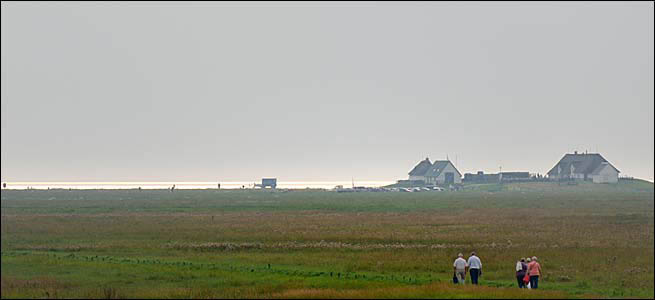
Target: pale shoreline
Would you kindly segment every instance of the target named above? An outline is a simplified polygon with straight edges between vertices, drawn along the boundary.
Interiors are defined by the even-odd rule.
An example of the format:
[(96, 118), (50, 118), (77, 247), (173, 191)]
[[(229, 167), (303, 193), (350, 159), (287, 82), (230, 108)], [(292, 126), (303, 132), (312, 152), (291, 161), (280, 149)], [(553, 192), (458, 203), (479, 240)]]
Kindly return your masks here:
[[(145, 189), (151, 190), (164, 189), (170, 189), (174, 184), (176, 189), (192, 190), (197, 189), (218, 189), (219, 182), (3, 182), (7, 185), (2, 189), (11, 190), (25, 190), (29, 188), (37, 190), (57, 189), (90, 190), (104, 190)], [(276, 186), (280, 189), (332, 189), (339, 185), (346, 187), (352, 187), (353, 181), (308, 181), (304, 182), (300, 181), (290, 181), (288, 182), (278, 182)], [(232, 189), (253, 188), (255, 183), (259, 182), (232, 181), (234, 182), (220, 182), (220, 189)], [(354, 181), (355, 186), (378, 187), (396, 183), (396, 181)]]

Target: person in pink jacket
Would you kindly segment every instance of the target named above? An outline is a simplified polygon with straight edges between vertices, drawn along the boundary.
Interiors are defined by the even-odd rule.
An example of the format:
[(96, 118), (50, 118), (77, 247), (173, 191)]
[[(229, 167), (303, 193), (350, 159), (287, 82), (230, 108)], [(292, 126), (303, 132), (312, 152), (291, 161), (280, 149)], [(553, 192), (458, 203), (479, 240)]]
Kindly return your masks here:
[(538, 288), (538, 280), (541, 273), (542, 272), (540, 264), (537, 261), (537, 257), (533, 256), (530, 263), (528, 264), (528, 268), (527, 272), (530, 279), (530, 286), (533, 290)]

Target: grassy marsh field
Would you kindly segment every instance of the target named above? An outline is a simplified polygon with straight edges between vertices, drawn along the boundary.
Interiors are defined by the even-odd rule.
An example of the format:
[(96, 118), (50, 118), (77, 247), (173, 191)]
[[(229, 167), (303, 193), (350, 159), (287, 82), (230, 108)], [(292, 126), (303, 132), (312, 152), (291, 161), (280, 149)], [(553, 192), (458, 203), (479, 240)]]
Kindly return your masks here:
[[(466, 191), (410, 193), (339, 193), (323, 191), (180, 190), (173, 192), (158, 190), (97, 190), (1, 191), (2, 298), (243, 298), (361, 298), (435, 297), (444, 298), (541, 298), (634, 297), (653, 298), (653, 237), (654, 225), (653, 184), (641, 181), (625, 181), (617, 184), (582, 184), (570, 186), (553, 183), (526, 183), (468, 186)], [(476, 250), (484, 263), (480, 287), (454, 286), (451, 282), (453, 260), (458, 252), (469, 253)], [(539, 290), (520, 290), (515, 287), (514, 266), (517, 258), (538, 255), (544, 271)]]

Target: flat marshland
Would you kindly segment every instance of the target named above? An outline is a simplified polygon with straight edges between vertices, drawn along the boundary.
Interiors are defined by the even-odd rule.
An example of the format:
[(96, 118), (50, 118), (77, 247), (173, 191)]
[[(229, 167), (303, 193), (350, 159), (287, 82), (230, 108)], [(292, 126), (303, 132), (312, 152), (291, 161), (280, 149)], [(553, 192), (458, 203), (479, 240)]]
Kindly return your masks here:
[[(375, 192), (341, 193), (312, 190), (281, 191), (229, 190), (27, 190), (1, 190), (2, 298), (360, 298), (436, 297), (441, 298), (593, 298), (654, 297), (653, 270), (654, 193), (652, 183), (631, 180), (613, 184), (559, 185), (555, 183), (525, 183), (469, 186), (465, 191), (407, 193)], [(452, 262), (459, 251), (467, 255), (475, 250), (484, 264), (480, 287), (452, 285)], [(543, 269), (539, 290), (518, 290), (513, 268), (518, 258), (534, 255), (538, 257)]]

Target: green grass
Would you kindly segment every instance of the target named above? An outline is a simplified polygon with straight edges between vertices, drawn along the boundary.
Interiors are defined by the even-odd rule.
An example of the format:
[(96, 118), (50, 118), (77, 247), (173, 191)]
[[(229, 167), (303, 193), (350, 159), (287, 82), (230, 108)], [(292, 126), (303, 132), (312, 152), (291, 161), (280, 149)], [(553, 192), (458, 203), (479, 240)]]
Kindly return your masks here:
[[(2, 298), (295, 298), (508, 298), (653, 297), (653, 184), (640, 181), (623, 181), (617, 184), (581, 184), (573, 186), (550, 183), (531, 183), (496, 185), (469, 185), (465, 191), (413, 193), (342, 193), (315, 191), (254, 191), (180, 190), (176, 192), (144, 190), (66, 191), (1, 191), (2, 225)], [(460, 287), (451, 285), (452, 261), (457, 252), (477, 251), (483, 260), (484, 272), (480, 287)], [(538, 255), (544, 270), (539, 291), (523, 291), (516, 289), (513, 268), (517, 258)]]

